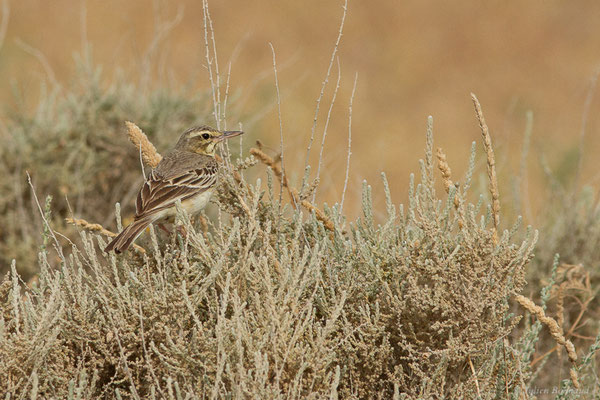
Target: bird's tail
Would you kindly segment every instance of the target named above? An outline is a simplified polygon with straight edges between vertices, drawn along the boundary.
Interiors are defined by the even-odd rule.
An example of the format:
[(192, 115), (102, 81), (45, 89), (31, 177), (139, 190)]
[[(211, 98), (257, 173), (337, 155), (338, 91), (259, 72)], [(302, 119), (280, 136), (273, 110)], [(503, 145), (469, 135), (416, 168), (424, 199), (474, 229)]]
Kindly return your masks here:
[(151, 219), (144, 218), (133, 222), (129, 225), (118, 235), (110, 242), (104, 250), (105, 252), (109, 252), (113, 250), (118, 254), (126, 251), (133, 242), (152, 221)]

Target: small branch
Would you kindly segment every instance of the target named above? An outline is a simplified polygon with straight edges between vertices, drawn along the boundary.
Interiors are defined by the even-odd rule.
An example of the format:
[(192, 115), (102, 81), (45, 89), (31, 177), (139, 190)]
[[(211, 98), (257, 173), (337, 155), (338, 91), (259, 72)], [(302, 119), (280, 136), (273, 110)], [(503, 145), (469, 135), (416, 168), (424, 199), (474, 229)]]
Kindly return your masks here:
[[(316, 102), (316, 105), (311, 134), (306, 154), (304, 171), (308, 168), (311, 148), (313, 143), (320, 107), (320, 103), (323, 97), (326, 86), (329, 80), (334, 62), (342, 36), (343, 30), (348, 8), (348, 0), (345, 0), (343, 7), (343, 12), (335, 45), (332, 51), (330, 61), (325, 78), (322, 84), (320, 93)], [(303, 179), (301, 190), (303, 190), (306, 183), (306, 179)]]
[(358, 71), (355, 75), (355, 78), (353, 88), (351, 95), (349, 104), (348, 123), (348, 146), (347, 153), (346, 168), (344, 184), (340, 206), (340, 214), (342, 213), (349, 176), (350, 161), (351, 155), (352, 129), (352, 107), (356, 89), (358, 77)]
[[(213, 61), (210, 55), (210, 48), (208, 34), (209, 25), (213, 26), (212, 23), (209, 23), (208, 4), (206, 0), (203, 0), (202, 4), (203, 6), (204, 35), (205, 55), (209, 75), (209, 79), (211, 86), (213, 105), (213, 115), (218, 128), (219, 128), (220, 118), (219, 114), (220, 110), (219, 103), (217, 99), (217, 93), (219, 90), (218, 86), (215, 84), (213, 74), (212, 65)], [(218, 69), (216, 72), (218, 73)]]
[[(319, 155), (317, 170), (315, 179), (318, 181), (320, 177), (324, 147), (328, 129), (331, 118), (333, 107), (335, 103), (338, 91), (340, 86), (341, 76), (341, 68), (339, 58), (337, 56), (338, 74), (336, 85), (332, 97), (326, 120), (321, 143)], [(312, 202), (315, 202), (317, 188), (315, 188), (312, 198)]]
[[(287, 178), (285, 173), (284, 158), (283, 135), (283, 128), (281, 108), (281, 101), (280, 90), (278, 81), (278, 77), (275, 51), (272, 44), (273, 43), (269, 43), (271, 49), (273, 61), (273, 65), (275, 84), (277, 97), (278, 115), (279, 124), (280, 142), (281, 173), (281, 175), (285, 180), (287, 185)], [(282, 188), (280, 187), (279, 207), (281, 207), (282, 195)], [(283, 185), (283, 179), (280, 178), (281, 185)]]
[(470, 356), (467, 356), (470, 367), (474, 378), (477, 392), (479, 398), (481, 398), (481, 394), (479, 385), (476, 373)]
[(31, 177), (28, 171), (26, 173), (28, 180), (28, 182), (31, 188), (34, 198), (42, 219), (48, 231), (51, 235), (54, 240), (56, 246), (56, 250), (60, 257), (64, 263), (66, 259), (63, 253), (62, 248), (56, 236), (54, 231), (51, 227), (49, 222), (46, 217), (44, 211), (43, 211), (33, 185)]
[(295, 209), (298, 209), (298, 203), (310, 211), (314, 211), (317, 219), (323, 223), (326, 229), (331, 231), (335, 231), (335, 225), (322, 211), (306, 200), (301, 200), (297, 190), (288, 185), (287, 177), (283, 173), (279, 165), (269, 156), (262, 151), (256, 148), (251, 148), (250, 153), (272, 169), (274, 173), (281, 182), (282, 186), (286, 188)]
[(287, 178), (284, 174), (281, 168), (276, 161), (261, 150), (255, 148), (251, 148), (249, 153), (256, 157), (261, 161), (272, 169), (276, 176), (280, 181), (282, 186), (286, 188), (290, 197), (295, 208), (298, 208), (299, 198), (298, 192), (294, 189), (289, 187)]

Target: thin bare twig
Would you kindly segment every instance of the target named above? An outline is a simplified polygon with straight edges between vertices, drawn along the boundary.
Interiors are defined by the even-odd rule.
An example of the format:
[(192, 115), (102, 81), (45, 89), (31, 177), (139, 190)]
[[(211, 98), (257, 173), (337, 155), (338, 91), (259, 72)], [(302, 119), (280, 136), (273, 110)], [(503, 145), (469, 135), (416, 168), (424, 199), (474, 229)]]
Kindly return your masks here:
[[(341, 68), (340, 64), (339, 57), (336, 57), (338, 69), (338, 76), (335, 89), (334, 90), (330, 104), (325, 125), (323, 132), (322, 140), (319, 155), (316, 177), (317, 182), (319, 180), (323, 154), (325, 142), (327, 134), (327, 130), (331, 119), (331, 115), (332, 111), (337, 95), (340, 86), (341, 76)], [(316, 197), (317, 187), (316, 186), (313, 192), (312, 201), (314, 204)]]
[[(304, 170), (308, 169), (309, 162), (309, 158), (317, 123), (320, 105), (327, 84), (330, 76), (332, 67), (341, 41), (347, 10), (348, 0), (345, 0), (343, 7), (343, 12), (335, 45), (332, 51), (330, 62), (327, 71), (326, 75), (321, 87), (320, 93), (317, 100), (316, 105), (312, 128), (311, 129), (311, 135), (307, 149)], [(306, 175), (302, 182), (301, 191), (303, 191), (306, 184)]]
[(358, 76), (358, 71), (355, 75), (355, 78), (352, 93), (350, 99), (349, 105), (348, 122), (348, 144), (346, 166), (345, 177), (344, 184), (340, 206), (340, 214), (342, 213), (349, 176), (350, 161), (351, 155), (352, 128), (352, 106), (357, 84)]
[(470, 356), (469, 354), (467, 357), (473, 376), (475, 380), (476, 390), (479, 398), (481, 398), (481, 394), (479, 384), (475, 370)]
[(213, 58), (215, 66), (216, 83), (217, 93), (217, 103), (218, 109), (216, 110), (218, 117), (217, 125), (217, 129), (221, 129), (221, 120), (222, 122), (221, 109), (222, 105), (221, 103), (220, 80), (220, 75), (219, 68), (217, 51), (216, 46), (215, 33), (212, 20), (208, 6), (208, 2), (206, 0), (206, 16), (209, 24), (209, 28), (211, 35), (211, 40), (213, 52)]
[(49, 221), (47, 220), (40, 204), (32, 182), (31, 176), (30, 176), (29, 172), (26, 172), (27, 178), (28, 178), (28, 182), (31, 188), (33, 196), (39, 211), (42, 219), (48, 231), (51, 235), (54, 240), (55, 244), (56, 250), (60, 257), (63, 262), (66, 260), (62, 250), (62, 247), (59, 242), (56, 236), (54, 231), (51, 227)]
[[(279, 125), (280, 141), (280, 148), (281, 170), (280, 186), (279, 201), (279, 208), (281, 208), (282, 196), (284, 181), (285, 180), (287, 187), (287, 177), (285, 174), (284, 156), (283, 139), (282, 112), (281, 114), (281, 101), (280, 90), (278, 80), (277, 68), (275, 52), (273, 45), (269, 43), (272, 52), (273, 64), (274, 75), (277, 98), (278, 114)], [(296, 201), (294, 197), (291, 198), (294, 202)]]
[(217, 97), (218, 87), (215, 85), (212, 68), (212, 62), (210, 54), (210, 48), (208, 34), (208, 29), (209, 25), (212, 26), (212, 23), (209, 24), (208, 4), (207, 0), (203, 0), (202, 4), (203, 6), (204, 33), (205, 52), (205, 56), (207, 63), (207, 67), (209, 74), (209, 80), (211, 85), (213, 101), (213, 114), (215, 121), (217, 125), (217, 129), (219, 129), (219, 123), (220, 119), (218, 114), (219, 110), (219, 106), (217, 101)]
[(322, 222), (326, 229), (331, 231), (335, 231), (335, 224), (325, 215), (326, 214), (311, 203), (309, 201), (300, 199), (298, 191), (294, 188), (290, 187), (287, 179), (276, 161), (262, 151), (256, 148), (251, 148), (249, 152), (265, 164), (271, 168), (276, 176), (287, 190), (294, 208), (297, 209), (301, 205), (310, 211), (314, 211), (317, 219)]

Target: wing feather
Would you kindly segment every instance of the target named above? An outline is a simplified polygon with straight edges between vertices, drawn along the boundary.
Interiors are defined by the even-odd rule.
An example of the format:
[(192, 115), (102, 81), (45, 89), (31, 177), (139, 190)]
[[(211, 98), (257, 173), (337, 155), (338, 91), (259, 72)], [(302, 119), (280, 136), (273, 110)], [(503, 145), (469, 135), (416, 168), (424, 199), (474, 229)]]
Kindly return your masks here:
[(140, 191), (136, 200), (136, 214), (135, 219), (143, 218), (175, 205), (178, 200), (182, 201), (204, 192), (216, 184), (217, 176), (217, 170), (216, 166), (211, 165), (204, 168), (200, 168), (192, 169), (166, 179), (154, 170), (150, 174)]

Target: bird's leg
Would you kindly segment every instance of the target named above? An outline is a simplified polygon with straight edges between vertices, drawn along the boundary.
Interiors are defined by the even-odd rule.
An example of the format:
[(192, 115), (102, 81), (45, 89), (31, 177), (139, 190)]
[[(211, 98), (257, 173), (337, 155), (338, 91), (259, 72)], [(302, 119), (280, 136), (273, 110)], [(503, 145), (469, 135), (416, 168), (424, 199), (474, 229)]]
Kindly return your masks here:
[(159, 222), (158, 227), (165, 232), (170, 235), (171, 234), (171, 230), (170, 232), (161, 222), (160, 224)]
[(187, 238), (187, 232), (184, 226), (182, 225), (178, 225), (176, 229), (177, 229), (178, 233), (182, 234), (181, 235), (184, 239)]

